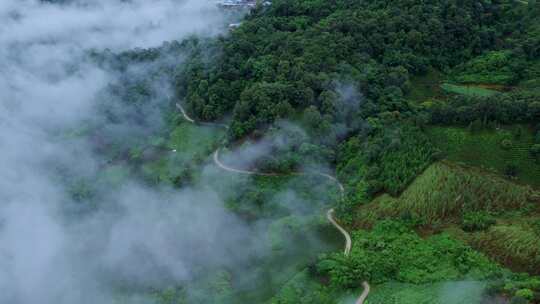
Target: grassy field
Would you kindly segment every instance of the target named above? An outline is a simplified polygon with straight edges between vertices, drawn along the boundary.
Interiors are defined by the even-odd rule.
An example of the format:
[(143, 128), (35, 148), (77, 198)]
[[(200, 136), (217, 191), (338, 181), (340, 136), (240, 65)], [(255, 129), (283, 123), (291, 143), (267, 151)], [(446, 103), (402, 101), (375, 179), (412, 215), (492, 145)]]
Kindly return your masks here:
[(475, 85), (458, 85), (447, 83), (441, 84), (441, 88), (445, 93), (464, 95), (468, 96), (481, 97), (489, 97), (499, 93), (498, 91), (490, 89)]
[(152, 157), (151, 160), (144, 162), (141, 169), (144, 176), (149, 181), (173, 183), (176, 178), (184, 174), (189, 166), (198, 163), (207, 158), (218, 145), (224, 133), (223, 130), (210, 127), (198, 126), (188, 123), (180, 123), (171, 133), (169, 139), (159, 145), (163, 147), (157, 157)]
[[(529, 150), (534, 142), (534, 134), (527, 126), (515, 125), (503, 127), (495, 130), (483, 130), (475, 132), (471, 132), (467, 128), (457, 127), (432, 127), (428, 129), (428, 133), (432, 140), (438, 147), (446, 155), (447, 159), (456, 162), (462, 162), (468, 165), (477, 166), (503, 174), (509, 165), (517, 167), (517, 181), (540, 187), (540, 162), (530, 155)], [(511, 144), (507, 147), (503, 147), (502, 143), (505, 139)]]
[(191, 159), (205, 157), (216, 148), (216, 145), (223, 136), (224, 132), (221, 128), (217, 128), (195, 125), (188, 123), (182, 123), (171, 132), (169, 140), (166, 145), (170, 150), (176, 150), (179, 158)]
[(445, 99), (447, 94), (459, 94), (459, 95), (487, 97), (497, 94), (501, 91), (507, 90), (506, 86), (488, 83), (474, 84), (453, 84), (446, 81), (447, 76), (438, 71), (432, 69), (423, 75), (412, 77), (410, 89), (406, 97), (413, 102), (421, 103), (433, 99)]
[(397, 218), (402, 217), (411, 217), (425, 224), (431, 225), (446, 222), (458, 222), (466, 211), (487, 211), (496, 213), (505, 211), (528, 210), (524, 208), (531, 206), (536, 198), (535, 193), (530, 187), (518, 185), (507, 180), (478, 170), (445, 163), (434, 163), (421, 175), (397, 198), (385, 194), (359, 209), (357, 218), (360, 225), (370, 225), (379, 219), (387, 217)]

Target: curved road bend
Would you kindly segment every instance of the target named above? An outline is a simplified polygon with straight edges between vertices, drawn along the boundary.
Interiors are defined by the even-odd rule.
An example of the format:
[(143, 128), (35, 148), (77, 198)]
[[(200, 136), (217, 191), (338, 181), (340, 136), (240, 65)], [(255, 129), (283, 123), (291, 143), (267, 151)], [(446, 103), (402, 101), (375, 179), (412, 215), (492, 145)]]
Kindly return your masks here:
[(328, 221), (342, 233), (345, 238), (346, 242), (344, 251), (344, 255), (348, 256), (350, 254), (352, 243), (351, 238), (348, 232), (342, 227), (338, 224), (334, 217), (334, 210), (333, 208), (327, 211), (327, 217)]
[[(327, 211), (327, 219), (342, 233), (345, 238), (346, 242), (344, 251), (344, 255), (347, 256), (349, 255), (351, 250), (352, 244), (351, 238), (348, 232), (342, 227), (338, 224), (334, 217), (334, 210), (333, 208)], [(362, 293), (356, 301), (355, 304), (363, 304), (367, 297), (370, 291), (370, 284), (366, 281), (362, 282), (363, 289)], [(338, 182), (340, 188), (344, 187)]]
[[(237, 169), (227, 166), (220, 161), (219, 157), (220, 147), (214, 152), (213, 159), (215, 164), (220, 168), (226, 171), (241, 174), (265, 176), (279, 176), (279, 174), (271, 173), (266, 173)], [(337, 229), (341, 232), (345, 239), (345, 247), (344, 252), (345, 256), (349, 256), (352, 245), (352, 241), (349, 233), (341, 226), (337, 222), (334, 217), (334, 208), (328, 210), (326, 215), (329, 222)], [(363, 304), (367, 297), (370, 291), (370, 286), (368, 282), (362, 281), (363, 291), (355, 303), (356, 304)], [(322, 176), (335, 182), (339, 189), (343, 198), (345, 190), (344, 187), (335, 177), (328, 174), (318, 172), (314, 174)], [(178, 103), (176, 103), (176, 107), (180, 110), (184, 118), (191, 123), (196, 123), (196, 121), (187, 115), (187, 114), (183, 107)], [(228, 126), (220, 124), (208, 123), (204, 124), (222, 127), (228, 129)], [(299, 172), (299, 175), (308, 173)]]
[(204, 126), (220, 127), (225, 129), (229, 129), (229, 126), (219, 123), (199, 122), (196, 121), (189, 116), (187, 114), (183, 107), (178, 103), (176, 103), (176, 108), (180, 111), (184, 118), (185, 119), (189, 122), (195, 124), (206, 125)]
[(220, 150), (219, 148), (214, 152), (213, 159), (215, 164), (220, 168), (226, 171), (227, 171), (235, 173), (252, 175), (269, 176), (279, 176), (279, 174), (271, 173), (264, 173), (260, 172), (237, 169), (230, 167), (222, 163), (219, 159), (219, 154)]
[(191, 123), (195, 123), (195, 120), (194, 120), (188, 116), (183, 107), (178, 103), (176, 103), (176, 108), (181, 111), (182, 114), (184, 118), (185, 119), (189, 122)]

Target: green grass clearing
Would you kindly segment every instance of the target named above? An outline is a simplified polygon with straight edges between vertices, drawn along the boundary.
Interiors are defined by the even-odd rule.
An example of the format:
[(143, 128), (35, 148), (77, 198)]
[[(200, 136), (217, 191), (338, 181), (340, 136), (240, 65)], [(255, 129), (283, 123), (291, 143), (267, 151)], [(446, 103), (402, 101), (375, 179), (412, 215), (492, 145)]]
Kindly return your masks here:
[(182, 123), (175, 128), (170, 134), (170, 138), (166, 144), (166, 147), (171, 150), (175, 150), (179, 157), (188, 160), (205, 157), (216, 148), (219, 141), (224, 135), (224, 131), (220, 128), (215, 128), (211, 127), (194, 125), (189, 123)]
[(445, 83), (441, 85), (441, 89), (446, 93), (462, 95), (474, 97), (489, 97), (499, 93), (499, 92), (494, 90), (488, 89), (482, 87), (470, 85), (458, 85)]
[[(166, 142), (157, 144), (164, 147), (166, 151), (161, 151), (157, 157), (143, 163), (141, 169), (144, 178), (151, 183), (156, 183), (163, 182), (171, 184), (186, 175), (192, 166), (200, 163), (207, 158), (219, 146), (220, 141), (224, 134), (223, 130), (216, 128), (195, 125), (188, 123), (181, 123), (170, 133), (170, 137)], [(157, 146), (154, 142), (150, 146)], [(144, 154), (142, 152), (137, 154)]]

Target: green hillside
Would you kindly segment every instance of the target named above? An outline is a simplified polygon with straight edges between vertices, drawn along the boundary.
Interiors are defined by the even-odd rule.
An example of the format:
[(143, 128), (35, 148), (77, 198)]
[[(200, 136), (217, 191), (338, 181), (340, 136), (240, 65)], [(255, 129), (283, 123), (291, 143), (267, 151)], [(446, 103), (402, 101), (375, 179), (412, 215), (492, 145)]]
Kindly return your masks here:
[(361, 207), (357, 212), (360, 223), (371, 223), (386, 217), (411, 217), (422, 225), (431, 225), (445, 223), (459, 223), (464, 215), (469, 212), (477, 212), (481, 211), (490, 213), (501, 214), (508, 212), (528, 212), (538, 206), (540, 199), (540, 193), (527, 186), (522, 186), (478, 169), (466, 168), (451, 163), (435, 163), (425, 170), (399, 197), (395, 198), (385, 194), (378, 197), (370, 203)]
[[(159, 304), (194, 303), (348, 304), (360, 297), (364, 281), (372, 287), (365, 304), (386, 303), (540, 303), (539, 273), (540, 265), (540, 18), (540, 2), (503, 0), (372, 0), (275, 0), (253, 4), (241, 11), (226, 10), (216, 36), (195, 35), (148, 49), (134, 49), (117, 53), (97, 50), (88, 51), (88, 60), (121, 76), (106, 88), (97, 106), (102, 117), (81, 132), (101, 161), (91, 176), (114, 189), (128, 182), (161, 191), (201, 191), (219, 201), (219, 208), (242, 228), (229, 233), (236, 246), (213, 253), (210, 265), (200, 264), (186, 280), (168, 280), (169, 286), (151, 286), (142, 290)], [(101, 208), (89, 176), (70, 176), (69, 168), (61, 172), (70, 196), (80, 205), (93, 203), (92, 211)], [(124, 130), (128, 120), (144, 130), (131, 138), (102, 126), (109, 124)], [(351, 251), (343, 250), (349, 234), (353, 237)], [(151, 67), (142, 75), (133, 72), (136, 66)], [(202, 231), (201, 238), (214, 235), (217, 231)], [(176, 103), (185, 105), (180, 116)], [(197, 222), (213, 221), (201, 215)], [(214, 151), (222, 151), (222, 164)], [(130, 111), (118, 116), (119, 108)], [(188, 250), (205, 252), (196, 246)], [(155, 116), (160, 123), (146, 120)]]

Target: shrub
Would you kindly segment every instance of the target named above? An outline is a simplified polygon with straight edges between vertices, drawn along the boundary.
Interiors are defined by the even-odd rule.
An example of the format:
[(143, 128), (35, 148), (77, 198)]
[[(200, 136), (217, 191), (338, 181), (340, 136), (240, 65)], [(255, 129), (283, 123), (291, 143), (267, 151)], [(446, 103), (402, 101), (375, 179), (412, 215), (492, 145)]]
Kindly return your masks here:
[(468, 212), (463, 215), (462, 223), (461, 226), (463, 230), (471, 232), (474, 231), (482, 231), (486, 230), (490, 227), (496, 223), (495, 218), (488, 213), (484, 212)]
[(520, 139), (524, 132), (523, 128), (520, 126), (519, 126), (513, 130), (512, 134), (515, 139)]
[(529, 301), (526, 299), (521, 297), (515, 296), (514, 298), (513, 296), (510, 302), (510, 304), (529, 304)]
[(484, 256), (446, 234), (440, 234), (424, 239), (411, 230), (409, 225), (400, 221), (392, 221), (385, 220), (378, 222), (371, 231), (355, 231), (352, 235), (354, 243), (350, 255), (345, 257), (341, 252), (323, 256), (317, 265), (320, 273), (328, 275), (331, 285), (342, 288), (356, 288), (364, 279), (372, 283), (382, 283), (390, 281), (396, 281), (417, 284), (460, 279), (466, 277), (482, 279), (498, 275), (499, 268)]
[(518, 173), (518, 167), (516, 164), (510, 163), (511, 164), (507, 164), (504, 169), (504, 174), (509, 177), (516, 177)]
[(450, 75), (454, 80), (460, 83), (476, 83), (493, 84), (506, 85), (514, 83), (518, 79), (519, 75), (515, 70), (512, 64), (512, 53), (508, 51), (495, 51), (493, 52), (486, 53), (462, 64), (458, 65)]
[[(483, 252), (489, 255), (498, 262), (510, 268), (515, 271), (528, 272), (532, 274), (540, 274), (540, 237), (532, 231), (519, 226), (495, 226), (488, 230), (472, 236), (470, 240), (473, 246)], [(524, 286), (520, 288), (530, 288)]]
[(533, 230), (536, 234), (540, 236), (540, 219), (537, 219), (530, 222), (531, 227), (532, 225)]
[(501, 147), (506, 150), (508, 150), (512, 148), (512, 141), (508, 139), (503, 139), (501, 143)]
[(530, 149), (530, 153), (535, 157), (540, 156), (540, 144), (534, 144)]
[(515, 294), (516, 297), (520, 297), (528, 300), (532, 300), (534, 296), (534, 292), (532, 290), (525, 288), (523, 289), (517, 290)]

